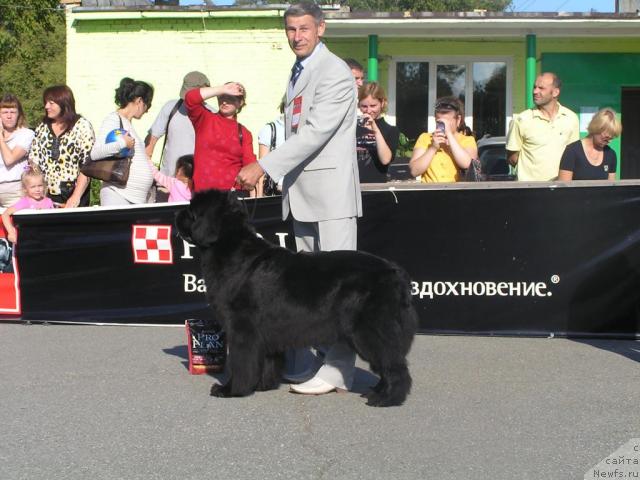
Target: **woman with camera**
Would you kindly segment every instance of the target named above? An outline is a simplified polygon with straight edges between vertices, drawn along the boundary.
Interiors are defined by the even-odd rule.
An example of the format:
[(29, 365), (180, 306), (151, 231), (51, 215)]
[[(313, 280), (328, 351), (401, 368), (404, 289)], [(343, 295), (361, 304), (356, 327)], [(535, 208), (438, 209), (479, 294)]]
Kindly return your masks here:
[(421, 134), (415, 145), (409, 165), (412, 176), (421, 176), (421, 183), (442, 182), (455, 182), (460, 180), (461, 171), (469, 168), (473, 159), (478, 157), (478, 151), (476, 143), (471, 131), (466, 125), (464, 119), (464, 105), (457, 97), (443, 97), (436, 102), (435, 111), (436, 129), (433, 134), (427, 133)]
[(387, 104), (387, 97), (382, 87), (377, 82), (371, 82), (360, 87), (358, 96), (359, 100), (358, 106), (362, 114), (358, 119), (356, 132), (358, 167), (359, 171), (360, 183), (383, 183), (388, 181), (388, 168), (394, 158), (399, 140), (399, 131), (397, 127), (388, 124), (382, 116), (386, 110)]

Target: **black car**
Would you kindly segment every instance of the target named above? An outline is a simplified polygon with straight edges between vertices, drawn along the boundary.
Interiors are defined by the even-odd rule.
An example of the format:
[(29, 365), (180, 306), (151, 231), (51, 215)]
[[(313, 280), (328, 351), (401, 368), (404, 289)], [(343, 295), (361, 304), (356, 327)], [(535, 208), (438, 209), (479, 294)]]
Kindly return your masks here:
[(506, 143), (505, 137), (484, 137), (477, 141), (478, 149), (478, 153), (482, 168), (481, 170), (485, 181), (511, 181), (516, 179), (515, 175), (511, 173), (511, 170), (507, 160)]

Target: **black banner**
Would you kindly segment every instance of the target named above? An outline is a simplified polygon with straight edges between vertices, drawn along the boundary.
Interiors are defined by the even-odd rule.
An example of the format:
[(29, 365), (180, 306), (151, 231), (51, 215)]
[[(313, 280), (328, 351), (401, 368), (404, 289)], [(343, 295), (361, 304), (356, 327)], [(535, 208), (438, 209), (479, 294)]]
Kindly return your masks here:
[[(411, 288), (424, 332), (455, 333), (600, 336), (635, 337), (640, 330), (640, 236), (638, 229), (640, 185), (628, 183), (575, 183), (568, 185), (476, 184), (420, 188), (413, 185), (363, 191), (364, 216), (358, 223), (359, 248), (395, 261), (407, 269), (413, 280)], [(208, 317), (197, 250), (178, 238), (172, 221), (181, 206), (168, 204), (119, 209), (89, 209), (14, 216), (20, 232), (16, 252), (19, 268), (23, 319), (110, 323), (184, 323), (184, 319)], [(266, 240), (295, 249), (291, 222), (282, 222), (280, 197), (244, 201), (258, 231)]]

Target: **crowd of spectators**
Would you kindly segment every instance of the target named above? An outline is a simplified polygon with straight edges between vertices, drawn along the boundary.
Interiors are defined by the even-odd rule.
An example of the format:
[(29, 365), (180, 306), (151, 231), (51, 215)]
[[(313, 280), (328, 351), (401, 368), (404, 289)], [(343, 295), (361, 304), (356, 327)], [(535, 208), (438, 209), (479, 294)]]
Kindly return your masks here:
[[(66, 208), (89, 205), (89, 180), (79, 169), (85, 161), (100, 161), (126, 149), (131, 159), (130, 176), (124, 187), (103, 181), (100, 192), (100, 205), (119, 205), (188, 200), (192, 192), (209, 188), (242, 189), (234, 182), (241, 167), (256, 161), (251, 132), (238, 121), (238, 115), (246, 104), (246, 90), (240, 83), (232, 82), (212, 87), (204, 73), (193, 71), (184, 76), (179, 98), (165, 102), (144, 140), (135, 130), (133, 121), (141, 118), (151, 106), (155, 89), (147, 82), (123, 78), (115, 91), (116, 110), (107, 114), (96, 134), (89, 121), (77, 113), (73, 93), (67, 85), (51, 86), (43, 91), (43, 119), (34, 131), (27, 128), (24, 111), (18, 98), (11, 94), (2, 95), (0, 102), (0, 207), (12, 207), (25, 194), (23, 174), (34, 169), (42, 174), (46, 196), (58, 207)], [(529, 181), (615, 179), (617, 164), (616, 154), (607, 144), (620, 135), (622, 128), (615, 111), (606, 107), (593, 116), (585, 138), (580, 139), (578, 118), (575, 113), (560, 104), (561, 81), (554, 73), (546, 72), (537, 77), (532, 93), (535, 106), (515, 115), (509, 127), (506, 143), (507, 159), (519, 181)], [(421, 134), (415, 144), (409, 164), (410, 174), (422, 183), (464, 181), (464, 173), (478, 156), (478, 147), (472, 132), (465, 124), (464, 104), (457, 96), (437, 99), (434, 111), (436, 129)], [(384, 121), (388, 97), (377, 82), (365, 82), (364, 68), (355, 59), (345, 59), (354, 77), (354, 88), (358, 89), (358, 122), (355, 139), (361, 183), (383, 183), (389, 181), (389, 167), (396, 157), (400, 134), (398, 128)], [(284, 142), (284, 99), (278, 107), (279, 114), (258, 133), (259, 159)], [(279, 194), (278, 181), (266, 175), (251, 194), (257, 196)], [(159, 167), (151, 161), (156, 144), (164, 136)], [(126, 132), (109, 143), (106, 136), (116, 128)], [(217, 110), (208, 105), (206, 100), (217, 97)]]

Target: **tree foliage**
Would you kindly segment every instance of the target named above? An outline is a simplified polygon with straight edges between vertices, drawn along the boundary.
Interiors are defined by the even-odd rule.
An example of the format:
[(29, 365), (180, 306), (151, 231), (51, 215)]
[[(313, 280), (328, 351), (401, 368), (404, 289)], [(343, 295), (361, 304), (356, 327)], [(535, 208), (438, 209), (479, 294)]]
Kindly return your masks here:
[(43, 113), (41, 96), (42, 90), (48, 86), (65, 82), (66, 47), (64, 10), (60, 8), (58, 0), (0, 0), (0, 89), (4, 92), (10, 92), (18, 96), (25, 109), (29, 123), (33, 126), (38, 123)]
[[(512, 0), (343, 0), (339, 2), (343, 5), (348, 6), (354, 11), (410, 11), (441, 12), (472, 11), (475, 9), (483, 9), (489, 11), (503, 11), (511, 5)], [(236, 5), (241, 6), (283, 4), (282, 0), (237, 0)], [(319, 0), (318, 4), (334, 4), (338, 2), (329, 0)]]
[(350, 6), (352, 10), (357, 11), (369, 10), (374, 11), (411, 11), (418, 12), (422, 11), (427, 12), (463, 12), (472, 11), (475, 9), (483, 9), (489, 11), (504, 11), (512, 2), (509, 0), (346, 0), (346, 5)]

